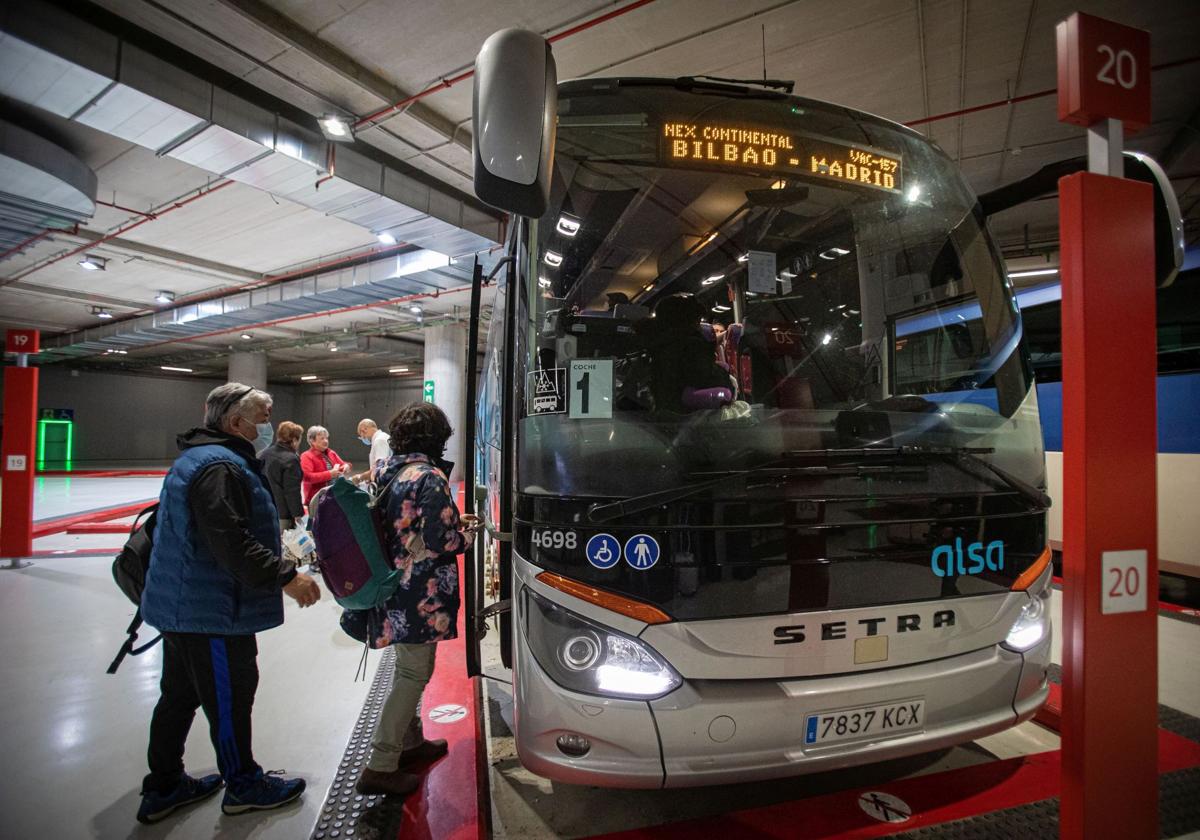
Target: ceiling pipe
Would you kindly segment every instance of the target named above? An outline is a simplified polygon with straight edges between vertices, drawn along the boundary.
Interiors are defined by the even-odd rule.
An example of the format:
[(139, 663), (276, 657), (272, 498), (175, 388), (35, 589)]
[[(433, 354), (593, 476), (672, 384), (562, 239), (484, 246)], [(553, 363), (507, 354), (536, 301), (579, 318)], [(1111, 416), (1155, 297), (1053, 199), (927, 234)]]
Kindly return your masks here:
[(141, 211), (123, 206), (112, 202), (108, 202), (97, 199), (95, 201), (96, 204), (116, 209), (125, 212), (140, 216), (151, 218), (157, 218), (156, 214), (152, 212)]
[[(448, 79), (442, 79), (439, 83), (407, 97), (398, 102), (363, 117), (356, 122), (353, 127), (356, 132), (369, 125), (379, 125), (382, 118), (390, 116), (401, 109), (419, 100), (473, 77), (475, 71), (473, 65), (472, 68)], [(629, 4), (567, 29), (555, 35), (548, 37), (547, 41), (552, 44), (633, 11), (654, 2), (654, 0), (635, 0)]]
[[(980, 105), (905, 122), (905, 126), (912, 127), (1001, 107), (1050, 96), (1057, 93), (1057, 87), (1020, 96), (1007, 98)], [(1200, 55), (1151, 66), (1152, 73), (1200, 62)]]

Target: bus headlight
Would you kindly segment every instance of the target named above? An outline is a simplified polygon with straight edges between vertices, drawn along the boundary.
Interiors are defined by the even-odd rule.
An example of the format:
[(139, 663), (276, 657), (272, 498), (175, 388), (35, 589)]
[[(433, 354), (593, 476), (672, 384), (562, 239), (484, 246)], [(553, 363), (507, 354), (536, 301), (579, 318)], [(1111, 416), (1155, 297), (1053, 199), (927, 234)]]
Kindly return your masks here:
[(1022, 652), (1030, 649), (1040, 642), (1046, 635), (1049, 624), (1049, 617), (1046, 605), (1047, 598), (1039, 596), (1031, 599), (1024, 607), (1005, 639), (1004, 646), (1013, 650)]
[(567, 689), (586, 693), (633, 699), (653, 699), (669, 693), (681, 684), (682, 678), (648, 646), (637, 640), (612, 631), (571, 612), (526, 588), (527, 637), (536, 660), (555, 682)]

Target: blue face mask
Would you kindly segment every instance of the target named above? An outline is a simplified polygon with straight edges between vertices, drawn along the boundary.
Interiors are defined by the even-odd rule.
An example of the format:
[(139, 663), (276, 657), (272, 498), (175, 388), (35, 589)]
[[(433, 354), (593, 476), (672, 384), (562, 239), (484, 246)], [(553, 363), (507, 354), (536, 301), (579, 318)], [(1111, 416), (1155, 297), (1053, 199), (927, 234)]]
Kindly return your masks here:
[(372, 442), (369, 438), (363, 436), (359, 436), (358, 438), (362, 444), (370, 446)]
[(272, 424), (268, 423), (256, 424), (257, 436), (253, 443), (256, 452), (260, 452), (270, 446), (274, 438), (274, 432)]

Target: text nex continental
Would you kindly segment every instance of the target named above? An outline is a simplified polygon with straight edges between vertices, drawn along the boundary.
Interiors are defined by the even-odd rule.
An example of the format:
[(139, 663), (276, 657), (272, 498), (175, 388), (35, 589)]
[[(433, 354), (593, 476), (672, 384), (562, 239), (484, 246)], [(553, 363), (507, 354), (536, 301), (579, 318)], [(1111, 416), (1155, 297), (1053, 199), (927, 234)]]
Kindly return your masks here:
[(819, 180), (828, 180), (896, 193), (901, 190), (901, 156), (862, 146), (850, 146), (826, 139), (799, 134), (724, 125), (671, 121), (663, 124), (660, 147), (662, 161), (667, 164), (767, 171)]

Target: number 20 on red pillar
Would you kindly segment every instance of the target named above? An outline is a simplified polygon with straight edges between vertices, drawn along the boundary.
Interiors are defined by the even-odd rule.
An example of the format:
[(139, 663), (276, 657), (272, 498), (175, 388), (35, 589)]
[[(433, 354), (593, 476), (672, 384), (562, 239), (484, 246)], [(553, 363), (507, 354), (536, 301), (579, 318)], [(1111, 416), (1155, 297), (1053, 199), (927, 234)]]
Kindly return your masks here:
[(1105, 118), (1123, 121), (1126, 132), (1136, 132), (1151, 122), (1150, 36), (1148, 32), (1081, 13), (1075, 13), (1058, 25), (1056, 31), (1058, 58), (1058, 120), (1087, 127)]

